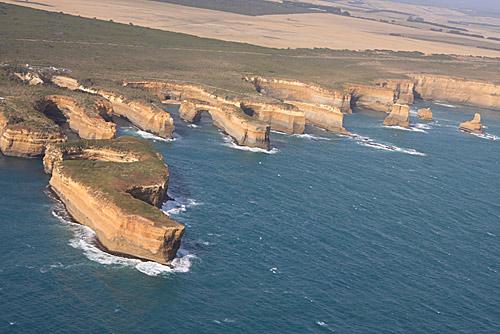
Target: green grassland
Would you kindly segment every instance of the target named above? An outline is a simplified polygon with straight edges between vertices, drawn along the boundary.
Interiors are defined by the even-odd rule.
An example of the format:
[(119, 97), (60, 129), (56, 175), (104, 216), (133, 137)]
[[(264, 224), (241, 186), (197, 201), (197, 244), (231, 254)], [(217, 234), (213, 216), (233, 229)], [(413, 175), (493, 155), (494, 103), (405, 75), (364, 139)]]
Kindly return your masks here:
[(114, 81), (142, 79), (169, 79), (203, 84), (238, 93), (254, 94), (252, 87), (241, 80), (241, 76), (252, 74), (289, 78), (316, 83), (335, 88), (347, 82), (366, 83), (382, 78), (399, 78), (410, 72), (422, 72), (461, 76), (477, 79), (493, 81), (499, 81), (500, 60), (483, 58), (458, 58), (440, 55), (425, 56), (418, 53), (382, 51), (359, 52), (322, 49), (275, 49), (197, 37), (189, 35), (169, 32), (42, 11), (4, 4), (0, 4), (0, 63), (19, 64), (27, 63), (40, 66), (51, 66), (70, 69), (72, 75), (82, 80), (89, 79), (102, 85)]

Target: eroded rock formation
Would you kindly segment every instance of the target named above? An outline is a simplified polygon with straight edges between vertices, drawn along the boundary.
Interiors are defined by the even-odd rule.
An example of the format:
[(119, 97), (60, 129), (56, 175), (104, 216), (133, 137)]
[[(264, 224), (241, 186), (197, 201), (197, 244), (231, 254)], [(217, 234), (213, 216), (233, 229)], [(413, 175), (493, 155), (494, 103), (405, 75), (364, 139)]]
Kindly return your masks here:
[(475, 114), (472, 120), (463, 122), (459, 125), (459, 129), (465, 131), (465, 132), (476, 133), (478, 134), (483, 133), (483, 127), (481, 123), (481, 117), (479, 113), (475, 113)]
[(348, 85), (351, 96), (351, 103), (354, 108), (360, 108), (367, 109), (389, 113), (392, 109), (393, 104), (396, 100), (395, 96), (395, 92), (392, 88), (369, 85), (350, 84)]
[(65, 141), (66, 138), (57, 125), (52, 121), (34, 109), (31, 104), (19, 104), (14, 101), (5, 101), (0, 104), (0, 150), (4, 155), (26, 157), (35, 157), (43, 155), (47, 145), (51, 143), (59, 143)]
[(51, 95), (43, 98), (37, 104), (37, 109), (44, 113), (53, 117), (59, 117), (60, 114), (66, 119), (71, 129), (78, 134), (81, 139), (109, 139), (114, 137), (116, 133), (116, 124), (106, 121), (101, 115), (101, 113), (107, 114), (111, 111), (103, 101), (93, 99), (87, 103), (91, 104), (87, 108), (72, 97), (60, 95)]
[(343, 123), (344, 115), (338, 107), (333, 107), (328, 105), (307, 103), (303, 102), (293, 101), (289, 101), (289, 103), (294, 105), (300, 110), (304, 111), (305, 114), (306, 124), (315, 126), (329, 131), (346, 135), (350, 133), (344, 128)]
[(384, 125), (389, 126), (397, 126), (407, 128), (409, 128), (410, 123), (409, 122), (409, 113), (410, 109), (408, 105), (398, 104), (394, 104), (392, 107), (390, 114), (384, 119)]
[(167, 263), (174, 258), (180, 245), (184, 230), (184, 226), (172, 220), (157, 208), (164, 201), (168, 180), (168, 169), (161, 158), (147, 142), (131, 137), (122, 137), (117, 139), (107, 140), (84, 140), (48, 145), (44, 159), (45, 172), (52, 174), (50, 181), (51, 187), (65, 205), (68, 211), (76, 221), (94, 230), (100, 243), (110, 252), (132, 256), (161, 263)]
[(476, 106), (485, 108), (500, 109), (500, 85), (484, 82), (444, 76), (420, 74), (410, 76), (415, 83), (415, 91), (417, 96), (425, 100), (439, 100), (453, 103)]
[(278, 102), (274, 103), (257, 102), (251, 100), (247, 100), (240, 103), (241, 108), (258, 119), (265, 122), (270, 125), (271, 129), (290, 134), (303, 134), (305, 129), (306, 117), (305, 112), (301, 110), (292, 104), (282, 103)]
[(338, 108), (345, 113), (350, 113), (351, 111), (350, 95), (348, 91), (331, 89), (323, 87), (313, 84), (309, 84), (293, 80), (289, 80), (272, 78), (257, 77), (246, 77), (243, 79), (254, 85), (254, 86), (259, 93), (278, 99), (282, 100), (303, 102), (312, 104), (325, 105)]
[(431, 121), (433, 118), (433, 114), (430, 108), (420, 108), (417, 113), (417, 117), (425, 121)]
[(410, 105), (414, 103), (414, 93), (415, 83), (410, 80), (400, 79), (402, 80), (392, 79), (387, 80), (381, 80), (375, 83), (376, 85), (383, 88), (387, 88), (392, 90), (394, 94), (393, 97), (394, 102), (401, 104), (408, 104)]
[(188, 122), (196, 122), (200, 117), (201, 113), (205, 111), (209, 113), (213, 121), (214, 125), (233, 138), (238, 145), (265, 149), (269, 150), (269, 135), (270, 127), (265, 123), (258, 121), (247, 115), (239, 108), (230, 104), (223, 104), (213, 105), (204, 101), (192, 99), (182, 101), (181, 107), (179, 112), (182, 119)]

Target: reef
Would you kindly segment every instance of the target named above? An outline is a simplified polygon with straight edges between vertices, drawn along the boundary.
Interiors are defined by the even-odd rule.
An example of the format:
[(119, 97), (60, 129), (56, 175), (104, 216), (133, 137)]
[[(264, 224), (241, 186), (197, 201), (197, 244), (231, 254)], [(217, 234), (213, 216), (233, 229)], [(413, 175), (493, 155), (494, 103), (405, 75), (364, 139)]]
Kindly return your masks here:
[(417, 117), (425, 121), (429, 121), (433, 120), (433, 114), (431, 109), (429, 108), (420, 108), (417, 113)]
[(395, 103), (397, 104), (393, 104), (390, 114), (384, 119), (384, 125), (389, 126), (397, 126), (407, 128), (409, 128), (410, 123), (409, 122), (409, 113), (410, 109), (408, 105), (399, 104)]
[(0, 150), (4, 155), (24, 157), (37, 157), (43, 155), (47, 145), (53, 143), (59, 143), (65, 141), (66, 137), (54, 122), (35, 109), (34, 105), (34, 101), (25, 102), (14, 99), (6, 99), (0, 103)]
[(475, 114), (472, 120), (463, 122), (459, 125), (459, 129), (466, 132), (479, 134), (483, 133), (483, 126), (481, 123), (481, 117), (479, 113), (475, 113)]
[(69, 141), (65, 143), (48, 145), (44, 159), (44, 166), (47, 173), (51, 174), (50, 186), (65, 205), (68, 211), (76, 221), (91, 228), (95, 233), (100, 244), (110, 252), (163, 263), (167, 263), (174, 258), (180, 245), (184, 230), (184, 226), (172, 220), (158, 208), (164, 200), (167, 188), (169, 172), (161, 157), (147, 142), (131, 137), (121, 137), (117, 139), (105, 140), (87, 140)]

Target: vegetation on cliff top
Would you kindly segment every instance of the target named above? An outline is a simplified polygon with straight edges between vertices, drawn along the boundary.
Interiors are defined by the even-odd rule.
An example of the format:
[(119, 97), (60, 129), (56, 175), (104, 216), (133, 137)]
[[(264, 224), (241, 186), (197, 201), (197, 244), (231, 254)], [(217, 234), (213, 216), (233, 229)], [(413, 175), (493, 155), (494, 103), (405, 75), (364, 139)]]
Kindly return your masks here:
[(62, 162), (62, 173), (76, 181), (94, 190), (96, 194), (100, 194), (127, 212), (145, 217), (162, 224), (176, 224), (157, 208), (141, 200), (137, 200), (129, 192), (132, 188), (153, 185), (163, 185), (168, 178), (168, 169), (161, 157), (147, 141), (132, 137), (125, 137), (109, 140), (84, 140), (70, 141), (57, 145), (65, 152), (79, 152), (90, 149), (115, 152), (134, 156), (138, 160), (127, 162), (117, 162), (87, 159), (80, 157), (73, 158), (69, 157)]

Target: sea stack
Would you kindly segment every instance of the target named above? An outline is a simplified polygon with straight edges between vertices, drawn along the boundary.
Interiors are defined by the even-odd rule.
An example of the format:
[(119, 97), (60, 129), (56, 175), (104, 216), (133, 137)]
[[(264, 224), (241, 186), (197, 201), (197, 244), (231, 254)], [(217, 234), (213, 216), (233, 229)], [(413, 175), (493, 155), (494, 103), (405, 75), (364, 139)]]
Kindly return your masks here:
[(430, 121), (433, 119), (433, 115), (431, 109), (429, 108), (421, 108), (420, 110), (419, 108), (417, 115), (419, 119), (426, 121)]
[(483, 127), (481, 123), (481, 117), (479, 113), (475, 113), (474, 117), (472, 120), (463, 122), (459, 125), (459, 129), (466, 132), (473, 133), (482, 133), (483, 131), (482, 132)]
[(407, 128), (409, 128), (409, 111), (410, 109), (408, 105), (400, 104), (394, 104), (392, 107), (390, 114), (386, 117), (384, 121), (384, 125), (389, 126), (397, 126)]

